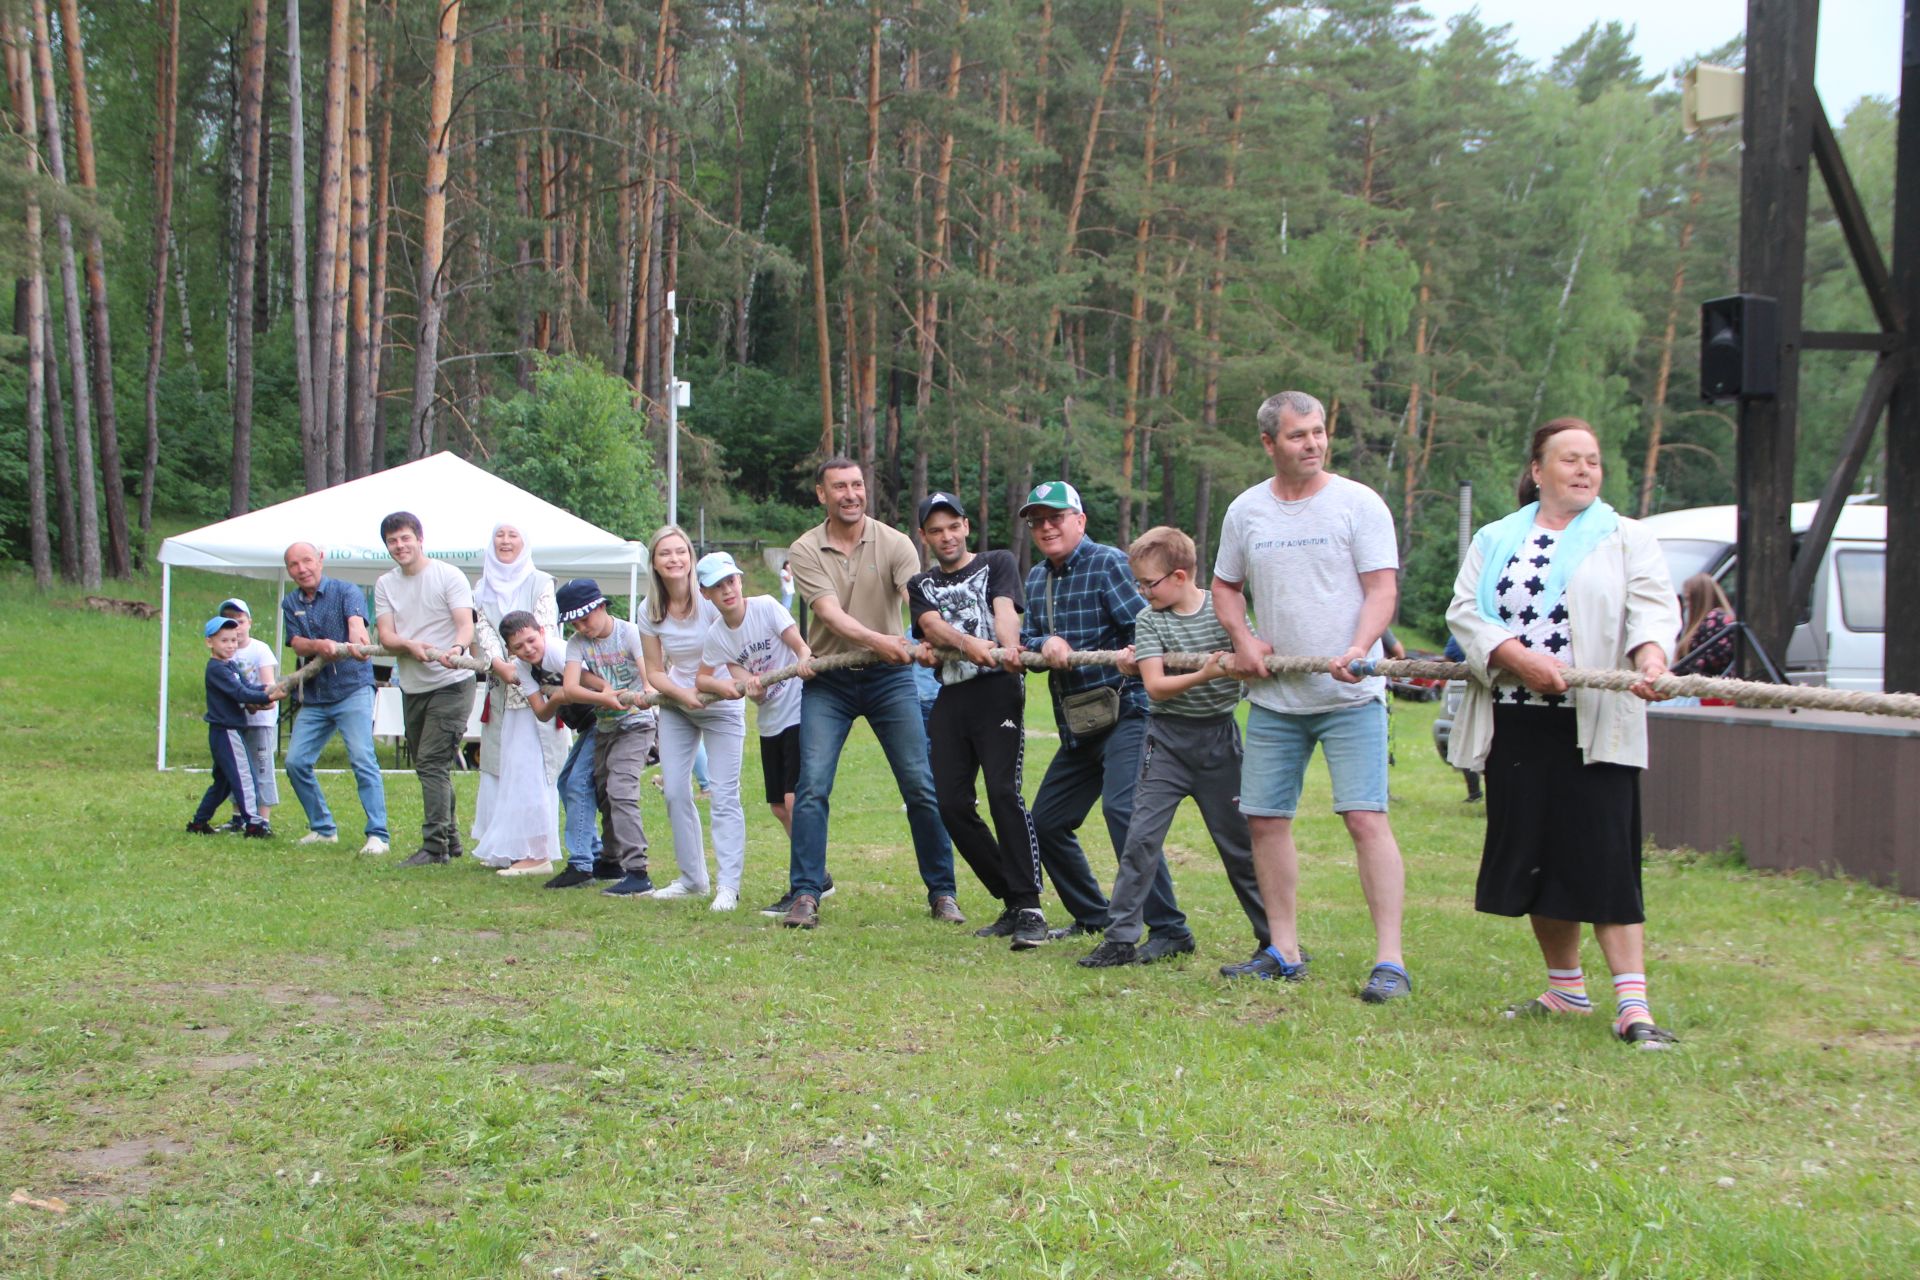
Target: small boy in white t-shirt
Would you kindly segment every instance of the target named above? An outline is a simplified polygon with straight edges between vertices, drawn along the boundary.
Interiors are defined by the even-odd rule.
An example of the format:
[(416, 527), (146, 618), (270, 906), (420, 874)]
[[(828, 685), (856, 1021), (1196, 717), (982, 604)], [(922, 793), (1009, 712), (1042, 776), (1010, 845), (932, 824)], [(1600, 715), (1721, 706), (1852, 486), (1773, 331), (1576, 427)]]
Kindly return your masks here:
[(699, 689), (725, 699), (751, 698), (759, 707), (757, 719), (767, 803), (790, 836), (793, 798), (800, 771), (799, 743), (802, 690), (799, 680), (788, 680), (763, 688), (760, 677), (781, 667), (801, 662), (801, 681), (810, 677), (812, 652), (788, 610), (770, 595), (745, 596), (743, 576), (729, 553), (716, 552), (702, 558), (696, 569), (703, 595), (721, 614), (707, 631), (697, 683)]
[[(249, 708), (243, 734), (261, 822), (270, 824), (271, 813), (278, 801), (275, 765), (279, 714), (277, 705), (269, 704), (261, 708)], [(234, 619), (238, 624), (240, 646), (232, 660), (247, 682), (265, 687), (277, 681), (278, 659), (272, 647), (251, 636), (251, 613), (246, 601), (230, 597), (220, 605), (219, 616)], [(226, 825), (230, 831), (244, 831), (245, 821), (237, 810)]]

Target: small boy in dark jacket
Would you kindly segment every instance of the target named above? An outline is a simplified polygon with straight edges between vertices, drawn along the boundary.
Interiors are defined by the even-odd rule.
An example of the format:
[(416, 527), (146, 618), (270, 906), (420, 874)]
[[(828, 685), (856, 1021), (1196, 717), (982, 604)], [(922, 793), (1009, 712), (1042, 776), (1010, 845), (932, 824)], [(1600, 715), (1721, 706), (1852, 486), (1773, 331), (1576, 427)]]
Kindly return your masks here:
[(210, 655), (205, 674), (205, 683), (213, 780), (186, 828), (189, 833), (204, 835), (218, 834), (210, 821), (219, 805), (231, 795), (246, 837), (265, 838), (272, 832), (259, 812), (245, 737), (248, 707), (279, 701), (285, 693), (248, 682), (231, 662), (242, 641), (238, 620), (228, 617), (214, 617), (205, 624), (204, 631)]

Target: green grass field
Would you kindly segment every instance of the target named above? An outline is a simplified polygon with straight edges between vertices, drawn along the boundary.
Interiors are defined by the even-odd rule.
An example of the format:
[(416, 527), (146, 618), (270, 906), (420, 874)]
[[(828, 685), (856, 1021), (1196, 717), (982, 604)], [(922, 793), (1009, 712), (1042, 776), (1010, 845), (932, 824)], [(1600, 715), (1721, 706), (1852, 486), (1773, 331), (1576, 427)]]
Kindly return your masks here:
[[(1398, 706), (1394, 816), (1410, 872), (1408, 947), (1416, 998), (1382, 1010), (1353, 999), (1371, 958), (1368, 920), (1318, 765), (1304, 807), (1303, 933), (1317, 960), (1308, 985), (1229, 987), (1213, 971), (1251, 946), (1203, 829), (1186, 812), (1168, 850), (1201, 947), (1191, 964), (1087, 972), (1073, 943), (1022, 956), (927, 920), (899, 806), (872, 738), (858, 730), (840, 772), (830, 864), (841, 887), (811, 935), (691, 903), (628, 903), (452, 867), (402, 871), (420, 809), (411, 777), (389, 777), (396, 856), (292, 847), (303, 827), (289, 791), (271, 844), (180, 834), (205, 776), (153, 770), (157, 623), (104, 617), (0, 578), (0, 963), (0, 1188), (67, 1201), (66, 1214), (15, 1203), (0, 1210), (0, 1276), (517, 1276), (1914, 1276), (1920, 1259), (1920, 906), (1850, 881), (1755, 875), (1724, 855), (1656, 854), (1646, 868), (1652, 1000), (1684, 1044), (1663, 1056), (1617, 1046), (1603, 1017), (1549, 1027), (1502, 1020), (1495, 1011), (1541, 985), (1526, 926), (1470, 911), (1482, 819), (1430, 748), (1431, 707)], [(176, 574), (175, 762), (199, 762), (200, 620), (238, 580)], [(783, 891), (787, 853), (772, 817), (751, 808), (746, 904)], [(644, 814), (662, 865), (671, 865), (663, 808), (649, 787)], [(347, 835), (358, 830), (348, 778), (326, 781)], [(961, 904), (980, 922), (992, 913), (962, 868)], [(1054, 743), (1032, 740), (1030, 789)], [(1090, 843), (1104, 878), (1114, 865), (1102, 833)], [(119, 591), (157, 602), (152, 580)], [(1605, 970), (1588, 942), (1596, 997)], [(1051, 729), (1038, 697), (1029, 726)]]

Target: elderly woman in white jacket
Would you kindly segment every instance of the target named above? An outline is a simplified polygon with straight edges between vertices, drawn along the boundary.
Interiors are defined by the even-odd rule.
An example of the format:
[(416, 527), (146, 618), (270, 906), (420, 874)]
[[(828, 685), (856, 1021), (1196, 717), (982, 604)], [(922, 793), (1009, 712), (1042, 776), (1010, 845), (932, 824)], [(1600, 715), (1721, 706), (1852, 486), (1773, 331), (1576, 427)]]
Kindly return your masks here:
[[(1529, 916), (1549, 973), (1545, 992), (1508, 1010), (1508, 1016), (1578, 1015), (1591, 1012), (1580, 961), (1581, 924), (1590, 924), (1614, 979), (1616, 1002), (1615, 1035), (1631, 1045), (1661, 1049), (1675, 1040), (1650, 1016), (1644, 968), (1639, 771), (1648, 766), (1645, 702), (1659, 699), (1649, 682), (1666, 672), (1680, 624), (1673, 586), (1655, 536), (1601, 500), (1602, 460), (1599, 443), (1587, 422), (1561, 417), (1536, 430), (1520, 492), (1521, 510), (1478, 531), (1456, 582), (1447, 620), (1473, 673), (1448, 746), (1451, 764), (1485, 774), (1488, 823), (1475, 907), (1492, 915)], [(1627, 694), (1569, 688), (1560, 672), (1567, 667), (1635, 669), (1644, 679)]]

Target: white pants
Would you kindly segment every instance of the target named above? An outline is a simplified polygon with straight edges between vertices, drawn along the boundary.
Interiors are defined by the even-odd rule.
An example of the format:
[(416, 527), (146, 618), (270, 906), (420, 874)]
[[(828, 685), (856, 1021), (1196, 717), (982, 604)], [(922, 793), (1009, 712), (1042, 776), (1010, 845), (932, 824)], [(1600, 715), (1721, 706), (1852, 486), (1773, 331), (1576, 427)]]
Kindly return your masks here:
[(739, 891), (744, 868), (745, 820), (739, 785), (746, 734), (743, 721), (694, 716), (673, 706), (658, 708), (658, 738), (663, 787), (681, 882), (696, 892), (705, 893), (711, 888), (705, 864), (703, 830), (692, 782), (694, 756), (703, 737), (708, 751), (713, 845), (721, 886)]

